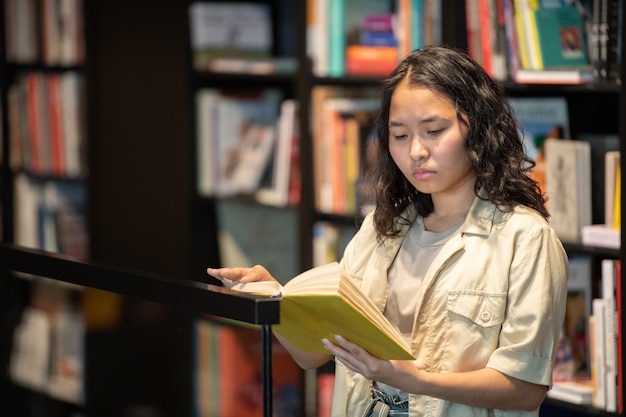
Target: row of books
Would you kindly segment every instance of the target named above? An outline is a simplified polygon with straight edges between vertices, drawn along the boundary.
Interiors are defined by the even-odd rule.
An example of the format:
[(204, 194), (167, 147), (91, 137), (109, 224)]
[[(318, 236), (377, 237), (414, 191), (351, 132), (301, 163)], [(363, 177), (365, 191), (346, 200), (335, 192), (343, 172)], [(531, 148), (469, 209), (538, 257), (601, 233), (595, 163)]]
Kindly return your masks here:
[(554, 382), (548, 396), (552, 398), (576, 404), (592, 405), (597, 408), (611, 412), (623, 414), (623, 369), (621, 352), (622, 334), (621, 316), (622, 312), (621, 259), (602, 259), (599, 264), (600, 280), (598, 296), (593, 299), (592, 270), (592, 261), (590, 255), (571, 255), (569, 262), (568, 296), (564, 328), (558, 347), (553, 376)]
[(582, 243), (591, 246), (598, 246), (619, 249), (621, 245), (621, 161), (621, 151), (607, 151), (605, 155), (604, 175), (605, 181), (605, 197), (604, 202), (605, 206), (604, 223), (592, 224), (582, 227)]
[(228, 91), (210, 88), (198, 90), (196, 97), (197, 107), (197, 188), (199, 195), (207, 196), (226, 197), (240, 194), (255, 195), (264, 203), (278, 206), (297, 205), (300, 199), (298, 104), (292, 99), (284, 99), (281, 90), (273, 88), (241, 91)]
[(86, 193), (83, 185), (80, 181), (62, 180), (43, 180), (31, 177), (20, 172), (14, 179), (14, 194), (15, 232), (14, 241), (17, 245), (66, 254), (84, 260), (89, 252), (89, 241), (86, 225)]
[(8, 370), (10, 378), (17, 384), (65, 402), (78, 405), (84, 404), (84, 343), (85, 327), (82, 315), (76, 304), (72, 300), (73, 289), (64, 284), (39, 278), (33, 282), (30, 303), (22, 312), (20, 321), (14, 331), (10, 365)]
[(619, 76), (619, 66), (620, 60), (618, 44), (621, 28), (621, 2), (617, 0), (546, 1), (538, 0), (466, 0), (468, 51), (494, 78), (502, 80), (512, 79), (520, 83), (581, 83), (598, 79), (617, 80)]
[(437, 0), (370, 0), (366, 1), (348, 0), (308, 0), (307, 51), (312, 60), (314, 73), (319, 76), (341, 77), (347, 75), (386, 75), (394, 69), (399, 59), (415, 49), (427, 44), (437, 44), (441, 42), (441, 2)]
[[(192, 2), (189, 7), (190, 37), (193, 66), (196, 71), (207, 72), (261, 74), (284, 73), (294, 73), (297, 68), (292, 30), (293, 18), (292, 12), (294, 8), (291, 3), (284, 2), (273, 6), (266, 2)], [(280, 21), (280, 25), (276, 25), (275, 18)]]
[(83, 4), (82, 0), (8, 0), (4, 1), (6, 29), (6, 55), (8, 60), (15, 63), (24, 64), (40, 63), (51, 66), (73, 66), (80, 65), (84, 59), (84, 47)]
[(592, 314), (590, 318), (590, 345), (591, 377), (593, 388), (593, 405), (607, 411), (622, 414), (624, 409), (623, 388), (622, 336), (622, 325), (621, 321), (622, 305), (621, 260), (605, 259), (602, 263), (602, 290), (600, 298), (595, 298), (592, 302)]
[(516, 116), (521, 125), (528, 154), (537, 162), (532, 174), (538, 182), (548, 200), (547, 205), (550, 212), (550, 221), (562, 240), (573, 243), (583, 243), (595, 246), (619, 248), (620, 223), (619, 218), (620, 207), (619, 154), (620, 143), (618, 134), (604, 134), (579, 132), (575, 137), (571, 134), (567, 101), (562, 97), (517, 97), (509, 99)]
[[(198, 417), (230, 416), (255, 417), (263, 414), (262, 366), (261, 357), (262, 352), (261, 333), (259, 328), (244, 327), (236, 324), (219, 322), (212, 319), (199, 319), (194, 322), (194, 415)], [(300, 415), (303, 401), (302, 394), (302, 378), (301, 371), (286, 350), (274, 339), (272, 343), (272, 402), (275, 415), (295, 417)]]
[(366, 206), (368, 200), (366, 190), (362, 183), (363, 173), (368, 160), (373, 149), (372, 144), (373, 133), (372, 129), (373, 117), (377, 104), (374, 91), (366, 89), (359, 91), (329, 86), (316, 86), (312, 92), (312, 125), (314, 168), (315, 206), (319, 212), (335, 214), (354, 214), (360, 212), (362, 207)]
[(35, 175), (76, 178), (83, 174), (82, 159), (83, 133), (81, 108), (83, 84), (83, 80), (80, 74), (74, 71), (48, 73), (38, 72), (29, 72), (20, 76), (15, 84), (12, 84), (8, 92), (9, 137), (10, 149), (10, 166), (16, 171), (23, 170)]

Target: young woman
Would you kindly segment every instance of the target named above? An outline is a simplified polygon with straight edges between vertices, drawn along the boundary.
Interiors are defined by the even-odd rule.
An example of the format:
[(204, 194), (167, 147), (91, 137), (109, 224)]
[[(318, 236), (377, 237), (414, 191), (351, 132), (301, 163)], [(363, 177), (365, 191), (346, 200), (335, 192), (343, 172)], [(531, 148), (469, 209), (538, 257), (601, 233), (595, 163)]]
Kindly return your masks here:
[[(375, 206), (346, 249), (340, 265), (355, 279), (409, 342), (416, 361), (381, 361), (339, 335), (336, 344), (323, 340), (329, 355), (305, 353), (282, 341), (302, 368), (317, 367), (335, 357), (336, 377), (332, 416), (406, 415), (411, 416), (535, 416), (551, 382), (553, 363), (565, 309), (567, 270), (567, 257), (560, 242), (547, 220), (548, 215), (539, 186), (527, 175), (534, 163), (526, 156), (518, 126), (503, 90), (468, 55), (447, 47), (433, 46), (411, 52), (383, 84), (377, 126), (377, 152), (372, 172)], [(251, 268), (208, 269), (208, 273), (229, 283), (274, 279), (262, 265)]]

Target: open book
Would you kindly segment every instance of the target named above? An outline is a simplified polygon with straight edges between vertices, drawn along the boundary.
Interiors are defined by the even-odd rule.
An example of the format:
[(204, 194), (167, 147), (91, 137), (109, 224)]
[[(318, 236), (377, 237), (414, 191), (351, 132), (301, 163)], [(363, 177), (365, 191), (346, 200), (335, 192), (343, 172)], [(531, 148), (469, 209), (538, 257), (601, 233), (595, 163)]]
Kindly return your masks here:
[(364, 348), (372, 355), (382, 359), (415, 359), (406, 342), (396, 329), (390, 324), (373, 302), (340, 267), (337, 261), (305, 271), (293, 278), (283, 287), (276, 281), (260, 281), (235, 285), (232, 289), (258, 295), (280, 297), (280, 324), (273, 326), (275, 332), (303, 351), (322, 353), (329, 353), (323, 346), (321, 339), (334, 340), (334, 335), (340, 335)]

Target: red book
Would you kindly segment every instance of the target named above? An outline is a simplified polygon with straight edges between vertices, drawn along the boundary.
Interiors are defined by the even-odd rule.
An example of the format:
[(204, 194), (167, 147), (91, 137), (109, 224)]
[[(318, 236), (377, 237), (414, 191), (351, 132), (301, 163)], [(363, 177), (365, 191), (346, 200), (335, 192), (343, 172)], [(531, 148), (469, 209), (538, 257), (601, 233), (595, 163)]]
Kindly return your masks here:
[(65, 152), (63, 132), (62, 109), (60, 94), (60, 74), (50, 74), (47, 79), (47, 83), (50, 118), (50, 132), (52, 152), (52, 174), (59, 176), (65, 174)]
[(31, 73), (26, 76), (26, 92), (27, 114), (28, 133), (29, 143), (30, 167), (23, 167), (34, 173), (40, 173), (41, 169), (40, 140), (40, 132), (39, 91), (41, 84), (42, 74)]
[(374, 76), (379, 75), (385, 76), (389, 74), (394, 70), (398, 63), (398, 51), (396, 47), (367, 46), (359, 45), (352, 45), (347, 47), (346, 52), (346, 73), (350, 75), (370, 75)]

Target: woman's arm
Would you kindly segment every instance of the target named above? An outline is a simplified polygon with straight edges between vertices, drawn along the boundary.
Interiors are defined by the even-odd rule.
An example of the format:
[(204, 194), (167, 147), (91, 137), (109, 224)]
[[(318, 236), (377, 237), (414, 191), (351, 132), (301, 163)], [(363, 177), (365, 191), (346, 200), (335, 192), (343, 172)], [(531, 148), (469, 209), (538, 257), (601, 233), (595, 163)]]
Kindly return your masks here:
[(325, 340), (324, 344), (343, 364), (353, 371), (361, 374), (368, 379), (375, 380), (395, 387), (406, 392), (430, 396), (475, 407), (491, 409), (510, 409), (531, 411), (537, 409), (545, 397), (547, 390), (546, 386), (526, 382), (506, 375), (494, 369), (486, 368), (474, 371), (451, 373), (435, 373), (419, 370), (412, 361), (387, 361), (378, 359), (370, 355), (360, 347), (336, 335), (339, 346)]

